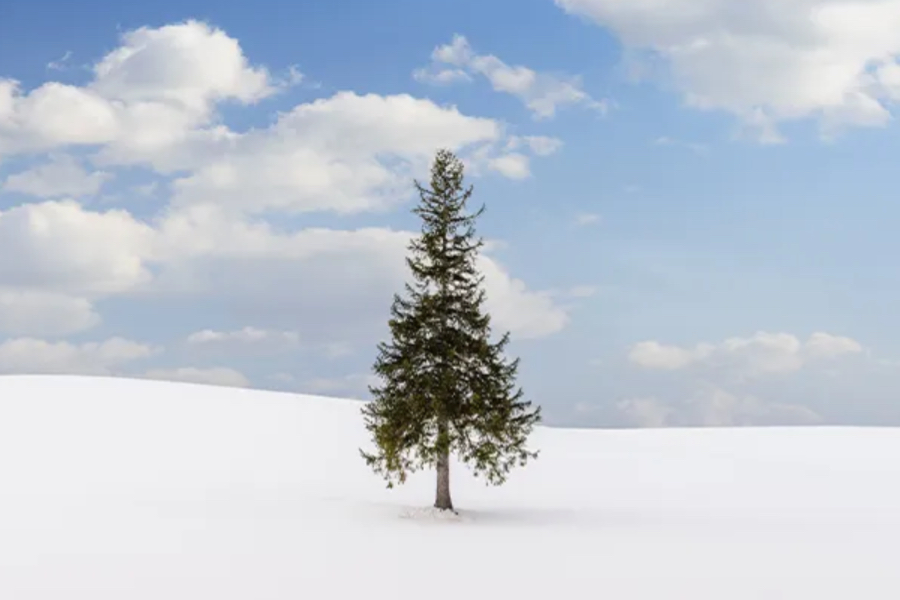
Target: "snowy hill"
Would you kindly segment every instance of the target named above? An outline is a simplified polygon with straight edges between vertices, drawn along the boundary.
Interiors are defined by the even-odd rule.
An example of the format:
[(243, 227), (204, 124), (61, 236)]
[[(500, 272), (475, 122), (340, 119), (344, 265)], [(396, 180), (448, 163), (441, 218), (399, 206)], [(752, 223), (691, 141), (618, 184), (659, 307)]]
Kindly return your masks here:
[(263, 392), (144, 381), (70, 377), (0, 377), (0, 598), (15, 600), (100, 600), (493, 599), (727, 600), (764, 599), (900, 599), (897, 544), (900, 539), (900, 429), (817, 428), (611, 431), (539, 429), (533, 441), (544, 453), (532, 466), (514, 473), (505, 488), (487, 488), (458, 467), (453, 474), (454, 498), (462, 513), (457, 521), (437, 520), (421, 509), (433, 502), (433, 474), (425, 474), (391, 492), (363, 465), (356, 448), (368, 445), (357, 402)]

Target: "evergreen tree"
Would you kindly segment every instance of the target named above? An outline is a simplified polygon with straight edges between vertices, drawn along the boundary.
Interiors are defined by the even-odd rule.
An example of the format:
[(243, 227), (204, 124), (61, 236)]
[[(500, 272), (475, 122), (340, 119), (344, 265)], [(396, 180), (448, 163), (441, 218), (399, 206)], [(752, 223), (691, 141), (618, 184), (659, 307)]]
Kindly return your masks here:
[(539, 453), (526, 449), (526, 439), (540, 419), (540, 408), (525, 400), (515, 381), (519, 359), (508, 361), (503, 352), (510, 338), (508, 333), (495, 343), (491, 341), (490, 317), (481, 309), (485, 299), (482, 275), (477, 271), (476, 258), (484, 241), (476, 239), (474, 224), (485, 208), (467, 214), (466, 205), (473, 187), (463, 188), (463, 164), (448, 150), (439, 150), (433, 163), (429, 189), (415, 182), (421, 200), (413, 212), (422, 219), (422, 233), (411, 242), (407, 262), (413, 281), (405, 285), (406, 297), (394, 296), (390, 320), (391, 342), (379, 344), (374, 370), (382, 383), (369, 389), (374, 399), (363, 408), (364, 421), (376, 447), (375, 453), (360, 452), (370, 467), (387, 480), (388, 487), (405, 482), (409, 473), (428, 467), (437, 467), (436, 509), (453, 510), (450, 489), (450, 455), (454, 453), (490, 484), (501, 485), (514, 465), (523, 466)]

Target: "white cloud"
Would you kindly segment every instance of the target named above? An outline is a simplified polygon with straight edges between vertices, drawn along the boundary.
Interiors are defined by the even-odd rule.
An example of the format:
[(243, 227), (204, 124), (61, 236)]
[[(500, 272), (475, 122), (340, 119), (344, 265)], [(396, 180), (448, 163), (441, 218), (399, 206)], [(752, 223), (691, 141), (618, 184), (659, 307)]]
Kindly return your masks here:
[[(271, 313), (308, 315), (320, 328), (331, 319), (355, 325), (354, 316), (365, 319), (382, 316), (378, 299), (400, 286), (405, 275), (403, 260), (410, 233), (376, 229), (349, 231), (313, 229), (281, 234), (265, 223), (252, 223), (209, 207), (169, 213), (151, 225), (138, 222), (125, 211), (92, 212), (73, 202), (46, 202), (17, 207), (0, 214), (0, 279), (10, 290), (27, 290), (90, 298), (141, 290), (175, 297), (226, 298), (245, 306), (249, 314), (267, 318)], [(319, 282), (311, 294), (309, 281)]]
[[(351, 231), (308, 229), (289, 234), (276, 233), (267, 225), (237, 219), (210, 206), (172, 214), (160, 224), (157, 255), (161, 261), (156, 286), (171, 293), (199, 293), (232, 298), (262, 317), (274, 313), (315, 316), (304, 322), (301, 330), (321, 328), (330, 322), (333, 336), (340, 336), (339, 325), (351, 332), (364, 321), (379, 322), (383, 319), (393, 293), (400, 290), (407, 277), (405, 258), (412, 232), (371, 228)], [(485, 276), (488, 310), (492, 313), (496, 326), (522, 338), (542, 337), (560, 331), (568, 321), (567, 311), (555, 303), (551, 293), (530, 291), (523, 281), (514, 278), (494, 259), (483, 254), (478, 265)], [(314, 293), (310, 293), (309, 281), (317, 281)]]
[(469, 147), (499, 142), (502, 135), (501, 125), (489, 119), (464, 116), (454, 107), (440, 107), (429, 101), (402, 95), (384, 97), (372, 94), (362, 96), (349, 92), (341, 92), (330, 98), (300, 105), (283, 115), (269, 128), (234, 137), (227, 152), (217, 151), (191, 175), (175, 180), (175, 205), (213, 203), (249, 212), (276, 210), (284, 212), (329, 211), (348, 213), (387, 208), (410, 196), (412, 176), (424, 174), (435, 151), (442, 146), (460, 152)]
[(706, 385), (686, 401), (664, 402), (654, 398), (636, 398), (623, 400), (617, 403), (617, 408), (628, 424), (640, 427), (698, 427), (761, 426), (779, 425), (783, 426), (816, 424), (822, 422), (822, 417), (810, 408), (801, 405), (767, 402), (748, 394), (738, 395), (714, 386)]
[(300, 340), (297, 332), (287, 331), (277, 331), (261, 329), (248, 326), (239, 330), (231, 331), (218, 331), (207, 329), (196, 332), (188, 336), (187, 340), (188, 344), (207, 344), (233, 342), (246, 343), (283, 342), (294, 344)]
[[(852, 363), (834, 363), (835, 359), (861, 354), (864, 350), (861, 344), (853, 339), (821, 332), (813, 333), (805, 342), (788, 333), (758, 332), (746, 338), (732, 337), (717, 343), (702, 343), (689, 347), (662, 344), (656, 341), (647, 341), (632, 346), (629, 353), (629, 361), (646, 369), (684, 371), (689, 376), (685, 382), (696, 390), (690, 395), (676, 393), (672, 395), (649, 394), (643, 397), (624, 399), (617, 404), (618, 415), (629, 424), (640, 426), (706, 426), (799, 425), (819, 423), (824, 420), (814, 407), (806, 404), (810, 398), (794, 394), (777, 396), (773, 401), (757, 395), (771, 396), (774, 392), (772, 377), (797, 373), (803, 369), (817, 368), (806, 373), (830, 377), (835, 364), (848, 366)], [(667, 388), (679, 384), (678, 380), (668, 379)], [(802, 378), (793, 381), (802, 387)]]
[(535, 156), (548, 156), (559, 151), (563, 144), (560, 139), (544, 136), (510, 136), (499, 152), (495, 146), (483, 146), (478, 148), (466, 157), (462, 157), (468, 173), (479, 174), (484, 164), (489, 170), (497, 172), (511, 179), (522, 180), (531, 176), (531, 158), (523, 152), (529, 152)]
[(154, 232), (152, 228), (135, 220), (128, 212), (119, 209), (102, 212), (88, 211), (73, 201), (49, 202), (22, 205), (0, 213), (0, 280), (7, 286), (52, 290), (78, 294), (105, 294), (126, 291), (150, 280), (151, 276), (141, 259), (151, 252)]
[(529, 159), (527, 156), (517, 153), (509, 153), (490, 160), (489, 165), (491, 169), (500, 173), (511, 179), (524, 179), (530, 176), (530, 170)]
[(0, 191), (11, 192), (17, 192), (43, 198), (51, 198), (68, 196), (73, 197), (89, 196), (98, 193), (101, 187), (112, 178), (112, 174), (107, 172), (99, 171), (88, 173), (77, 160), (69, 156), (60, 156), (48, 162), (37, 166), (31, 169), (8, 176), (5, 181), (0, 187)]
[(563, 146), (563, 141), (557, 138), (540, 135), (510, 136), (501, 155), (489, 160), (489, 165), (493, 170), (498, 171), (512, 179), (523, 179), (531, 175), (530, 159), (521, 152), (527, 151), (536, 156), (549, 156), (558, 152)]
[(629, 351), (629, 359), (634, 363), (647, 369), (676, 370), (696, 365), (729, 370), (740, 376), (752, 377), (761, 375), (794, 372), (811, 362), (862, 352), (862, 346), (854, 340), (821, 332), (814, 333), (804, 344), (794, 334), (758, 332), (749, 338), (729, 338), (718, 344), (702, 343), (690, 348), (662, 344), (657, 341), (647, 341), (636, 344)]
[(33, 338), (16, 338), (0, 343), (0, 373), (13, 374), (66, 374), (109, 375), (114, 373), (119, 367), (136, 360), (149, 357), (160, 351), (156, 348), (121, 338), (111, 338), (102, 342), (91, 342), (78, 345), (63, 341), (54, 342)]
[(512, 335), (522, 339), (540, 338), (559, 332), (568, 324), (569, 316), (565, 309), (554, 303), (552, 292), (529, 291), (523, 281), (511, 277), (500, 264), (488, 256), (481, 255), (478, 266), (485, 278), (486, 300), (486, 309), (492, 316), (492, 324), (496, 331), (510, 331)]
[(525, 136), (521, 138), (537, 156), (548, 156), (559, 151), (563, 144), (561, 139), (544, 136)]
[(131, 103), (150, 102), (173, 103), (203, 114), (216, 99), (234, 99), (248, 104), (257, 101), (275, 92), (266, 69), (250, 67), (238, 42), (224, 32), (199, 21), (188, 21), (183, 23), (154, 28), (143, 27), (123, 34), (121, 46), (104, 57), (94, 68), (95, 78), (90, 87), (105, 98)]
[(66, 51), (60, 59), (55, 61), (51, 61), (47, 63), (46, 68), (50, 70), (65, 70), (65, 65), (74, 54), (70, 51)]
[(632, 362), (646, 368), (665, 370), (675, 370), (683, 368), (693, 363), (707, 354), (710, 349), (704, 345), (693, 349), (686, 349), (675, 346), (669, 346), (663, 345), (656, 341), (652, 340), (637, 343), (630, 350), (628, 356)]
[[(748, 338), (729, 338), (722, 343), (719, 349), (719, 360), (727, 363), (736, 362), (742, 370), (746, 370), (753, 374), (778, 373), (784, 373), (796, 371), (803, 366), (806, 358), (803, 345), (796, 336), (784, 333), (773, 334), (765, 332), (759, 332)], [(711, 357), (714, 361), (717, 357)]]
[[(59, 293), (101, 297), (140, 289), (170, 296), (223, 299), (238, 303), (248, 314), (267, 319), (274, 314), (292, 315), (291, 320), (302, 318), (301, 325), (347, 342), (369, 334), (368, 324), (383, 322), (392, 292), (398, 291), (407, 276), (404, 260), (411, 232), (372, 228), (349, 231), (310, 228), (293, 233), (279, 233), (265, 223), (248, 221), (207, 206), (172, 212), (152, 225), (141, 223), (123, 211), (92, 212), (72, 202), (47, 202), (22, 206), (0, 214), (0, 279), (8, 285)], [(560, 331), (568, 321), (566, 310), (555, 303), (552, 293), (532, 291), (487, 255), (479, 263), (486, 276), (488, 306), (497, 327), (524, 338), (542, 337)], [(307, 283), (318, 282), (313, 292)]]
[[(385, 317), (392, 294), (400, 289), (407, 276), (404, 258), (411, 233), (373, 229), (352, 231), (304, 230), (292, 235), (277, 235), (263, 228), (229, 231), (225, 228), (221, 244), (215, 243), (219, 237), (214, 226), (207, 230), (184, 227), (169, 250), (180, 260), (163, 266), (159, 284), (174, 289), (205, 291), (244, 300), (242, 305), (262, 316), (274, 312), (316, 316), (304, 321), (302, 330), (320, 328), (329, 322), (332, 335), (340, 335), (339, 324), (352, 333), (361, 318), (376, 324)], [(530, 291), (522, 281), (511, 277), (501, 265), (488, 256), (481, 256), (479, 266), (485, 276), (488, 311), (493, 315), (495, 326), (522, 338), (544, 337), (560, 330), (569, 322), (566, 311), (555, 303), (551, 293)], [(316, 281), (315, 293), (311, 293), (305, 282)]]
[(832, 358), (846, 354), (860, 353), (863, 349), (860, 343), (848, 337), (836, 336), (820, 332), (815, 332), (806, 343), (805, 350), (810, 357), (819, 358)]
[(0, 80), (0, 155), (12, 152), (47, 150), (66, 145), (89, 145), (106, 143), (115, 140), (118, 134), (118, 116), (116, 107), (98, 95), (85, 89), (54, 82), (47, 83), (27, 94), (23, 94), (17, 81)]
[[(450, 43), (436, 48), (432, 53), (432, 65), (428, 68), (415, 70), (414, 77), (421, 81), (430, 81), (444, 84), (463, 79), (456, 73), (479, 74), (487, 78), (495, 91), (511, 94), (521, 100), (537, 118), (552, 118), (560, 107), (578, 105), (605, 113), (608, 107), (608, 102), (595, 100), (584, 90), (580, 78), (557, 76), (538, 72), (523, 66), (510, 66), (495, 56), (476, 54), (464, 36), (455, 35)], [(447, 65), (455, 68), (448, 70)]]
[(246, 376), (235, 369), (222, 367), (202, 368), (186, 367), (167, 369), (153, 369), (146, 372), (143, 376), (150, 379), (235, 387), (248, 387), (250, 383)]
[[(184, 173), (173, 185), (175, 205), (210, 203), (246, 212), (285, 212), (330, 211), (349, 213), (387, 208), (410, 196), (410, 178), (427, 172), (428, 163), (436, 148), (447, 147), (460, 153), (463, 159), (520, 179), (528, 172), (527, 161), (520, 154), (506, 156), (503, 127), (494, 120), (463, 115), (454, 106), (445, 107), (406, 95), (383, 96), (345, 92), (297, 106), (283, 114), (269, 127), (237, 133), (217, 122), (216, 106), (223, 101), (253, 102), (274, 92), (279, 86), (263, 68), (250, 66), (237, 41), (205, 23), (192, 21), (153, 29), (143, 28), (123, 34), (120, 46), (96, 62), (93, 81), (82, 87), (51, 82), (26, 93), (13, 81), (0, 79), (0, 153), (47, 150), (69, 145), (100, 146), (92, 161), (108, 167), (136, 164), (148, 165), (162, 173)], [(535, 135), (521, 142), (537, 155), (547, 155), (557, 150), (559, 141)], [(46, 189), (48, 178), (58, 182), (60, 177), (43, 177), (45, 184), (38, 190), (31, 181), (27, 187), (43, 195), (59, 195), (59, 186)], [(296, 81), (300, 75), (292, 70), (287, 80)], [(76, 191), (87, 189), (83, 181)]]
[(213, 124), (216, 103), (225, 100), (251, 103), (275, 92), (276, 88), (266, 70), (249, 66), (237, 41), (209, 25), (194, 20), (153, 29), (147, 27), (124, 33), (120, 45), (94, 65), (94, 79), (85, 87), (49, 82), (27, 93), (13, 80), (0, 80), (0, 153), (47, 150), (62, 146), (106, 144), (105, 158), (123, 163), (165, 155), (170, 147), (190, 140), (192, 131)]
[(891, 105), (900, 98), (898, 59), (900, 55), (900, 0), (823, 0), (734, 2), (725, 0), (645, 0), (626, 2), (619, 0), (556, 0), (556, 4), (568, 12), (584, 16), (613, 31), (629, 49), (662, 59), (668, 66), (668, 76), (690, 105), (702, 109), (720, 109), (733, 113), (764, 142), (777, 142), (781, 137), (776, 126), (781, 122), (812, 117), (818, 119), (825, 133), (847, 125), (868, 126), (881, 125), (889, 121)]
[(89, 329), (100, 323), (100, 316), (95, 312), (91, 303), (87, 299), (60, 294), (19, 289), (0, 289), (0, 332), (10, 335), (51, 336), (71, 334)]
[(765, 425), (806, 425), (821, 422), (821, 416), (810, 408), (796, 404), (786, 404), (764, 401), (752, 395), (737, 395), (715, 387), (711, 387), (694, 396), (688, 403), (701, 426), (742, 426)]

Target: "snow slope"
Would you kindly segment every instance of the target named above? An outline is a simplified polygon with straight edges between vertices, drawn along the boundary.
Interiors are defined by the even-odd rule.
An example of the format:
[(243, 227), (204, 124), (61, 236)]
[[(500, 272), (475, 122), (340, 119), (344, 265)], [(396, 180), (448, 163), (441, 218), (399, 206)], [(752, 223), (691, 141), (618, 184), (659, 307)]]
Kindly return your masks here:
[(368, 444), (356, 402), (253, 391), (145, 381), (70, 377), (4, 377), (0, 379), (0, 598), (12, 600), (91, 600), (508, 599), (865, 600), (900, 598), (900, 430), (834, 428), (617, 431), (540, 429), (534, 437), (543, 457), (514, 475), (504, 488), (488, 488), (458, 468), (454, 474), (454, 500), (462, 510), (459, 520), (437, 520), (421, 509), (433, 501), (433, 475), (426, 474), (391, 492), (363, 465), (356, 448)]

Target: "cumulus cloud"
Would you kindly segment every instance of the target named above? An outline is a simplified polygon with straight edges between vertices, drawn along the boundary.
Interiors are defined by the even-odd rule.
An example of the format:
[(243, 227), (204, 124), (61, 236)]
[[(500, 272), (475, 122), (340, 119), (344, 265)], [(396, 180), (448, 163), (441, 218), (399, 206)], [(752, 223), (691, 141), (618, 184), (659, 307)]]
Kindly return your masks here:
[(158, 348), (117, 337), (101, 342), (92, 342), (77, 344), (64, 341), (52, 342), (35, 338), (26, 337), (7, 340), (0, 344), (0, 373), (13, 374), (65, 374), (108, 375), (115, 374), (119, 368), (130, 362), (149, 357), (159, 352)]
[(518, 153), (510, 153), (490, 160), (489, 165), (491, 169), (500, 173), (512, 179), (524, 179), (530, 176), (529, 157)]
[(333, 340), (366, 339), (373, 334), (374, 324), (381, 322), (391, 295), (402, 283), (404, 275), (403, 257), (410, 233), (375, 228), (354, 230), (306, 229), (289, 233), (276, 231), (270, 225), (232, 219), (220, 213), (191, 211), (168, 220), (160, 227), (160, 251), (154, 288), (158, 293), (208, 303), (227, 302), (228, 310), (238, 312), (258, 328), (278, 329), (295, 328), (302, 332), (306, 343), (315, 344)]
[[(372, 229), (352, 231), (321, 230), (305, 231), (282, 238), (273, 235), (265, 246), (248, 247), (243, 259), (231, 260), (212, 251), (206, 255), (165, 266), (162, 271), (161, 285), (184, 285), (187, 291), (203, 282), (207, 291), (216, 294), (226, 293), (255, 314), (288, 314), (292, 320), (302, 319), (303, 330), (320, 337), (323, 328), (336, 337), (357, 336), (384, 319), (393, 293), (399, 290), (408, 276), (404, 259), (411, 233)], [(537, 338), (559, 332), (568, 322), (567, 311), (555, 303), (551, 294), (528, 289), (524, 282), (511, 276), (501, 264), (489, 256), (481, 256), (479, 267), (484, 274), (488, 309), (493, 316), (495, 327), (511, 331), (517, 338)], [(308, 293), (307, 281), (317, 281), (314, 293)], [(232, 244), (230, 253), (240, 248)]]
[(619, 0), (554, 0), (563, 10), (592, 20), (615, 33), (632, 53), (641, 53), (668, 66), (666, 77), (682, 94), (687, 104), (696, 108), (725, 110), (737, 116), (744, 127), (765, 143), (782, 141), (777, 125), (785, 121), (808, 118), (817, 118), (825, 134), (843, 126), (878, 126), (888, 122), (892, 105), (900, 98), (900, 38), (895, 34), (900, 24), (900, 0), (825, 0), (732, 2), (727, 0), (649, 0), (626, 2)]
[(151, 227), (136, 220), (131, 214), (124, 210), (90, 211), (73, 201), (49, 201), (40, 203), (21, 205), (0, 213), (0, 280), (5, 286), (88, 295), (106, 294), (126, 291), (150, 280), (151, 276), (143, 260), (151, 254), (154, 232)]
[(832, 358), (846, 354), (860, 353), (863, 349), (860, 343), (848, 337), (836, 336), (820, 332), (815, 332), (806, 343), (804, 348), (808, 356), (812, 358)]
[(9, 335), (49, 336), (66, 335), (90, 329), (100, 323), (101, 319), (94, 309), (90, 301), (84, 298), (49, 292), (36, 291), (24, 289), (0, 289), (0, 332)]
[(486, 309), (492, 316), (492, 323), (494, 328), (501, 331), (509, 331), (515, 336), (522, 339), (540, 338), (559, 332), (568, 324), (569, 318), (567, 311), (554, 302), (553, 295), (550, 291), (529, 291), (523, 281), (512, 277), (500, 264), (490, 257), (481, 255), (478, 266), (483, 275), (486, 292)]
[(217, 153), (191, 174), (176, 180), (173, 202), (177, 205), (212, 203), (254, 213), (276, 210), (283, 212), (329, 211), (351, 213), (388, 208), (411, 195), (411, 177), (424, 173), (434, 152), (442, 146), (460, 152), (474, 145), (489, 145), (501, 141), (502, 129), (494, 120), (462, 115), (455, 107), (440, 107), (429, 101), (405, 95), (383, 96), (341, 92), (331, 97), (300, 105), (281, 115), (271, 127), (234, 137), (227, 152)]
[(241, 372), (231, 368), (221, 367), (202, 368), (190, 367), (181, 367), (168, 369), (152, 369), (144, 373), (144, 378), (170, 381), (214, 385), (232, 387), (248, 387), (250, 383), (247, 377)]
[(530, 157), (522, 152), (527, 151), (536, 156), (549, 156), (559, 151), (563, 144), (558, 138), (543, 136), (511, 136), (506, 143), (503, 153), (487, 159), (488, 168), (501, 174), (511, 179), (525, 179), (531, 176)]
[(100, 321), (92, 300), (133, 290), (151, 281), (152, 275), (145, 261), (152, 250), (154, 230), (136, 220), (127, 211), (111, 210), (102, 212), (90, 211), (73, 201), (51, 201), (18, 206), (0, 213), (0, 302), (0, 331), (12, 335), (52, 336), (79, 332), (97, 325)]
[(87, 172), (77, 160), (70, 156), (63, 155), (27, 170), (9, 175), (0, 187), (0, 192), (16, 192), (42, 198), (76, 197), (89, 196), (98, 193), (104, 183), (112, 179), (112, 174), (104, 171)]
[(227, 100), (251, 104), (277, 90), (266, 70), (249, 65), (237, 41), (218, 29), (196, 20), (156, 28), (142, 28), (124, 33), (119, 46), (94, 65), (92, 82), (83, 87), (51, 82), (25, 93), (16, 80), (0, 80), (0, 153), (47, 150), (62, 146), (106, 144), (105, 157), (125, 163), (165, 153), (169, 146), (184, 142), (193, 130), (211, 125), (214, 120), (216, 103)]
[[(286, 321), (301, 318), (305, 327), (347, 342), (354, 329), (369, 336), (373, 324), (382, 322), (391, 297), (407, 277), (404, 259), (412, 232), (373, 228), (353, 230), (305, 229), (290, 233), (279, 232), (263, 221), (253, 222), (209, 206), (173, 211), (151, 224), (140, 222), (123, 210), (91, 211), (73, 202), (48, 202), (21, 206), (0, 214), (0, 279), (9, 286), (77, 297), (95, 298), (135, 291), (212, 300), (226, 298), (250, 315), (264, 316), (283, 315)], [(524, 282), (511, 276), (495, 259), (483, 255), (480, 266), (485, 275), (489, 309), (494, 316), (496, 326), (524, 338), (542, 337), (560, 331), (569, 320), (566, 310), (555, 303), (552, 293), (529, 290)], [(307, 284), (316, 281), (314, 292)], [(84, 311), (87, 304), (76, 302)]]
[(69, 145), (93, 145), (114, 141), (119, 133), (116, 108), (103, 98), (85, 89), (54, 82), (47, 83), (27, 94), (23, 93), (18, 82), (9, 80), (0, 80), (0, 155), (16, 152), (34, 152)]
[(105, 98), (120, 100), (127, 103), (150, 102), (173, 103), (200, 112), (207, 110), (213, 101), (219, 99), (233, 99), (247, 103), (255, 102), (274, 92), (269, 74), (265, 69), (250, 66), (238, 42), (223, 31), (194, 20), (182, 23), (155, 28), (144, 27), (124, 33), (119, 47), (104, 57), (94, 68), (95, 78), (90, 87)]
[[(92, 211), (70, 202), (23, 205), (0, 214), (0, 279), (8, 290), (23, 290), (87, 299), (137, 292), (208, 302), (224, 301), (241, 308), (249, 318), (281, 315), (286, 323), (306, 322), (328, 334), (329, 323), (348, 323), (351, 329), (365, 319), (382, 321), (380, 298), (388, 297), (403, 279), (403, 258), (410, 233), (378, 229), (345, 230), (309, 229), (285, 234), (264, 223), (253, 223), (219, 211), (191, 211), (171, 213), (150, 224), (140, 222), (125, 211)], [(42, 305), (20, 297), (10, 297), (5, 310), (12, 315), (38, 311)], [(47, 312), (59, 307), (42, 295)], [(339, 330), (331, 334), (344, 341)]]
[[(859, 342), (850, 338), (822, 332), (813, 333), (804, 341), (791, 334), (760, 331), (748, 337), (732, 337), (716, 343), (700, 343), (690, 346), (666, 345), (654, 340), (637, 343), (629, 349), (628, 360), (643, 369), (684, 373), (680, 378), (666, 378), (668, 393), (658, 392), (621, 400), (615, 406), (615, 412), (604, 415), (614, 421), (641, 427), (686, 426), (803, 425), (825, 422), (825, 418), (816, 407), (822, 392), (810, 392), (811, 376), (828, 374), (828, 370), (810, 370), (811, 366), (832, 368), (834, 360), (860, 354), (865, 350)], [(787, 389), (794, 391), (786, 395), (772, 387), (774, 382), (786, 383), (782, 376), (796, 374), (806, 369), (806, 379), (793, 378)]]
[(683, 368), (694, 362), (708, 353), (710, 349), (707, 345), (700, 345), (693, 349), (686, 349), (675, 346), (667, 346), (653, 340), (636, 343), (629, 352), (629, 359), (634, 363), (646, 368), (668, 370), (675, 370)]
[(487, 78), (494, 90), (512, 95), (520, 99), (538, 119), (552, 118), (560, 107), (581, 106), (604, 113), (608, 110), (608, 103), (603, 100), (596, 100), (584, 91), (580, 78), (559, 76), (538, 72), (523, 66), (512, 66), (493, 55), (480, 55), (475, 52), (465, 37), (457, 34), (450, 43), (435, 48), (431, 56), (432, 63), (429, 67), (415, 70), (414, 77), (419, 81), (443, 84), (469, 79), (471, 75), (477, 74)]
[(677, 370), (693, 366), (713, 367), (730, 371), (741, 376), (753, 377), (762, 375), (794, 372), (806, 365), (817, 360), (835, 358), (843, 355), (861, 353), (862, 345), (853, 339), (821, 332), (814, 332), (806, 342), (801, 342), (794, 334), (758, 332), (749, 338), (732, 337), (717, 344), (701, 343), (689, 348), (662, 344), (654, 340), (637, 343), (631, 348), (628, 355), (630, 361), (644, 368), (663, 370)]
[[(381, 322), (394, 292), (400, 289), (407, 276), (405, 257), (412, 232), (373, 228), (350, 230), (308, 229), (288, 234), (277, 232), (264, 223), (238, 220), (219, 210), (205, 207), (201, 210), (174, 213), (160, 225), (159, 238), (165, 249), (156, 254), (165, 261), (159, 264), (157, 286), (172, 293), (224, 294), (260, 316), (273, 314), (316, 315), (304, 322), (304, 332), (328, 327), (335, 336), (354, 331), (360, 324)], [(552, 293), (529, 290), (524, 282), (511, 276), (501, 264), (489, 256), (483, 254), (478, 265), (485, 277), (488, 310), (493, 314), (495, 325), (522, 338), (544, 337), (560, 330), (569, 322), (566, 310), (555, 303)], [(314, 293), (309, 292), (308, 281), (317, 281)]]

